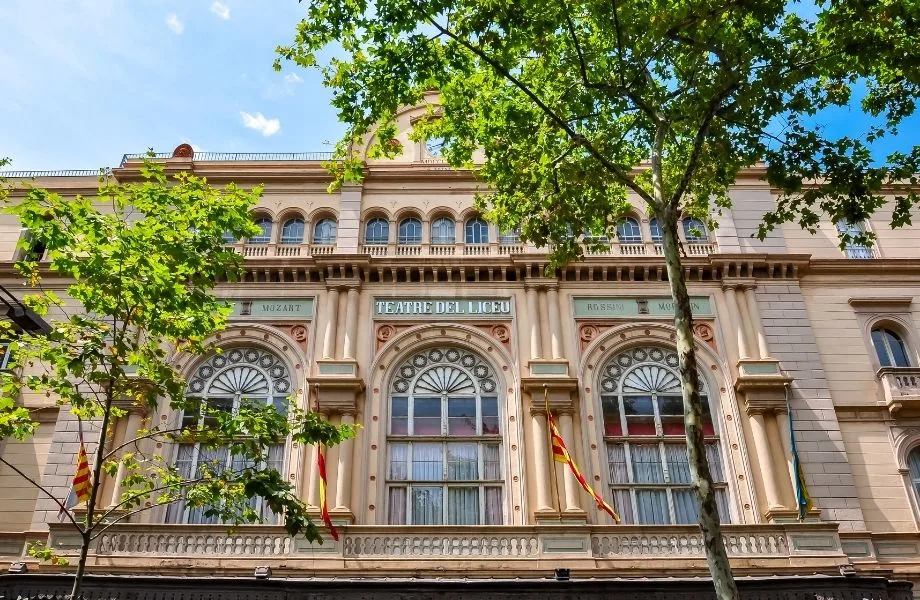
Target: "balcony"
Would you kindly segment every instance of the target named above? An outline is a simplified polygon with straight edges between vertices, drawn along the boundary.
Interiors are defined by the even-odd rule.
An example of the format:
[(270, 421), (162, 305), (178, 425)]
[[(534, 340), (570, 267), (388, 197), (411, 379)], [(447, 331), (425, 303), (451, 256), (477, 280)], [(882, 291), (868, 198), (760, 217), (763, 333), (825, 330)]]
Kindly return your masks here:
[(910, 368), (886, 367), (878, 370), (877, 375), (883, 388), (885, 404), (893, 416), (903, 417), (920, 415), (920, 368)]

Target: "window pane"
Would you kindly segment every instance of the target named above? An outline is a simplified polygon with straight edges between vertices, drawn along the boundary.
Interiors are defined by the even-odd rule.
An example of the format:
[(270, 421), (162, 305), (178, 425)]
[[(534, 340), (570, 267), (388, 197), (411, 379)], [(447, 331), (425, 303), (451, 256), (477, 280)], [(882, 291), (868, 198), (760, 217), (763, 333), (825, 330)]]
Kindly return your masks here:
[(630, 449), (634, 480), (637, 483), (664, 483), (662, 464), (658, 445), (642, 445), (632, 444)]
[(390, 426), (391, 434), (396, 435), (404, 435), (408, 434), (408, 399), (404, 397), (393, 397), (391, 400), (391, 409)]
[(654, 242), (661, 242), (663, 238), (663, 234), (658, 221), (656, 218), (652, 218), (649, 223), (651, 236)]
[(441, 398), (414, 398), (413, 431), (414, 435), (441, 435)]
[(627, 419), (627, 429), (629, 435), (656, 435), (653, 405), (651, 396), (642, 396), (640, 397), (624, 397), (623, 400), (624, 411)]
[(502, 496), (502, 491), (501, 487), (486, 487), (484, 490), (485, 494), (484, 505), (485, 510), (484, 521), (484, 525), (499, 525), (503, 524)]
[(298, 244), (303, 241), (304, 229), (304, 222), (300, 219), (290, 219), (282, 225), (281, 244)]
[(485, 244), (489, 243), (488, 226), (485, 221), (479, 218), (469, 219), (466, 225), (466, 244)]
[(448, 398), (448, 435), (476, 435), (476, 398)]
[(391, 487), (389, 491), (388, 516), (388, 523), (391, 525), (402, 525), (406, 524), (406, 487)]
[(410, 218), (402, 221), (399, 226), (399, 237), (398, 242), (401, 244), (416, 244), (421, 242), (421, 223), (418, 219)]
[(916, 448), (909, 453), (908, 458), (908, 463), (911, 479), (916, 482), (920, 482), (920, 448)]
[(683, 227), (686, 239), (689, 242), (696, 242), (705, 241), (707, 237), (706, 229), (704, 225), (700, 220), (693, 218), (688, 218), (683, 221)]
[(482, 435), (497, 434), (501, 431), (499, 429), (498, 406), (497, 397), (483, 397), (481, 400), (481, 409), (482, 431)]
[(448, 466), (447, 479), (453, 481), (466, 481), (478, 479), (478, 446), (474, 443), (449, 443), (447, 446), (448, 458)]
[(713, 482), (724, 482), (726, 481), (722, 466), (722, 462), (720, 449), (717, 444), (706, 444), (706, 456)]
[(412, 488), (411, 492), (412, 512), (412, 524), (417, 525), (441, 525), (443, 522), (443, 491), (442, 487), (419, 487), (417, 486)]
[(365, 243), (372, 244), (384, 244), (388, 242), (389, 235), (388, 231), (389, 225), (388, 221), (380, 218), (374, 218), (366, 224), (365, 235)]
[(265, 218), (255, 220), (255, 224), (261, 229), (261, 233), (254, 236), (249, 239), (249, 243), (264, 244), (270, 241), (272, 226), (272, 220)]
[(636, 489), (636, 500), (638, 511), (639, 524), (670, 524), (670, 518), (665, 490), (658, 490)]
[(613, 489), (612, 493), (614, 509), (621, 518), (622, 524), (635, 524), (632, 501), (632, 496), (629, 489)]
[(607, 444), (607, 453), (610, 483), (629, 483), (628, 471), (624, 444)]
[(685, 435), (685, 430), (683, 400), (681, 396), (664, 396), (658, 398), (659, 412), (661, 416), (662, 432), (663, 435)]
[(501, 479), (501, 471), (499, 445), (495, 444), (486, 444), (481, 446), (483, 453), (483, 479), (488, 480), (497, 480)]
[(728, 493), (727, 489), (723, 488), (716, 488), (715, 493), (717, 508), (719, 513), (720, 523), (731, 523), (731, 514), (729, 506)]
[(641, 243), (642, 239), (640, 226), (636, 220), (632, 218), (627, 218), (626, 220), (617, 226), (617, 235), (618, 239), (621, 244), (630, 244)]
[(893, 362), (895, 367), (909, 367), (910, 365), (904, 345), (900, 337), (888, 330), (884, 330), (884, 333), (887, 339)]
[(334, 243), (336, 238), (337, 224), (334, 220), (326, 218), (316, 223), (314, 230), (313, 243), (322, 245)]
[(472, 487), (450, 487), (448, 490), (448, 524), (453, 525), (479, 525), (479, 489)]
[(672, 490), (672, 497), (675, 509), (675, 519), (677, 524), (695, 524), (699, 522), (697, 506), (696, 500), (691, 490), (686, 488), (677, 488)]
[(686, 446), (681, 444), (666, 444), (664, 448), (667, 463), (670, 483), (690, 484), (690, 474)]
[(887, 350), (885, 342), (885, 337), (881, 329), (874, 329), (871, 333), (871, 337), (879, 362), (882, 367), (888, 367), (893, 366)]
[(391, 443), (389, 446), (389, 464), (388, 477), (390, 480), (405, 481), (408, 477), (408, 444), (404, 443)]
[(608, 436), (618, 436), (622, 435), (622, 427), (620, 417), (619, 404), (618, 399), (614, 396), (602, 396), (602, 405), (604, 424), (604, 434)]
[(441, 217), (434, 222), (431, 227), (431, 243), (436, 245), (451, 244), (455, 243), (455, 224), (453, 220)]
[(443, 446), (439, 443), (423, 443), (419, 442), (412, 445), (412, 451), (413, 465), (411, 478), (415, 480), (426, 481), (439, 481), (443, 480)]

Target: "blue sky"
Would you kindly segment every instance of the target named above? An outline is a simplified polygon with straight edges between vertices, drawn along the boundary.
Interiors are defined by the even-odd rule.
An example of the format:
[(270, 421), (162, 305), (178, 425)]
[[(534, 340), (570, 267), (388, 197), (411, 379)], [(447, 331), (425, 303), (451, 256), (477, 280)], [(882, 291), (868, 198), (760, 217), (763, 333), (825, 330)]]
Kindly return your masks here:
[(185, 140), (201, 150), (233, 152), (283, 152), (331, 150), (326, 143), (336, 141), (342, 132), (318, 74), (290, 65), (281, 73), (273, 72), (274, 46), (289, 42), (304, 8), (293, 0), (0, 0), (0, 116), (0, 155), (14, 159), (10, 169), (91, 169), (118, 164), (123, 153), (143, 152), (149, 147), (168, 152)]
[[(0, 0), (0, 155), (13, 158), (12, 170), (94, 169), (117, 164), (123, 153), (144, 152), (149, 146), (164, 153), (187, 141), (198, 150), (232, 152), (299, 152), (328, 150), (343, 132), (318, 74), (288, 64), (282, 73), (273, 72), (274, 46), (289, 42), (304, 9), (296, 0)], [(832, 135), (860, 135), (868, 122), (858, 109), (822, 114), (819, 118)], [(902, 125), (902, 136), (875, 146), (880, 159), (893, 149), (908, 149), (913, 132), (920, 129), (920, 116)]]

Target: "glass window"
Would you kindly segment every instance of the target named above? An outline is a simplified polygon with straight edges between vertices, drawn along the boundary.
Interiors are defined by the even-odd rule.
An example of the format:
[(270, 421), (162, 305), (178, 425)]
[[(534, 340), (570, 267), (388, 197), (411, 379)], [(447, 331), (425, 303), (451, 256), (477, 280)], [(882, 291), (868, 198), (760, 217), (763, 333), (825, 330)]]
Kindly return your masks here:
[(337, 234), (337, 224), (335, 220), (331, 218), (324, 218), (317, 222), (314, 227), (313, 238), (313, 243), (319, 245), (331, 245), (335, 243)]
[(299, 218), (291, 218), (283, 223), (280, 242), (283, 244), (299, 244), (303, 242), (305, 228), (304, 221)]
[(699, 219), (693, 218), (687, 218), (683, 220), (683, 227), (686, 241), (691, 243), (708, 242), (708, 234), (705, 225)]
[(663, 233), (658, 220), (654, 217), (650, 219), (649, 224), (652, 241), (655, 243), (662, 243), (663, 239)]
[(466, 226), (466, 244), (489, 244), (489, 235), (488, 224), (482, 218), (476, 217), (467, 221)]
[(642, 243), (642, 236), (640, 226), (637, 220), (631, 217), (628, 217), (617, 226), (617, 236), (620, 244), (637, 244)]
[(882, 367), (911, 367), (906, 347), (902, 339), (894, 332), (886, 328), (874, 328), (871, 333), (871, 337), (873, 345), (876, 351), (879, 362)]
[(230, 232), (223, 232), (222, 237), (223, 241), (227, 244), (234, 244), (237, 242), (237, 238)]
[(422, 237), (422, 224), (420, 220), (416, 218), (408, 218), (401, 221), (399, 225), (399, 232), (398, 243), (406, 245), (417, 244), (421, 243)]
[(389, 240), (389, 222), (385, 219), (377, 217), (370, 220), (366, 223), (365, 230), (365, 244), (386, 244)]
[(501, 232), (499, 236), (499, 243), (503, 245), (514, 245), (520, 243), (520, 229), (512, 229), (508, 231)]
[(261, 228), (261, 233), (249, 238), (249, 243), (256, 244), (266, 244), (270, 242), (272, 229), (272, 220), (266, 217), (255, 219), (254, 223)]
[[(182, 429), (193, 429), (216, 426), (218, 413), (238, 410), (241, 404), (256, 403), (272, 405), (284, 414), (287, 404), (287, 398), (293, 387), (289, 371), (285, 363), (272, 353), (251, 347), (229, 349), (212, 355), (196, 369), (189, 379), (186, 394), (201, 401), (201, 410), (187, 411), (181, 417)], [(285, 444), (281, 443), (270, 448), (267, 460), (263, 465), (247, 464), (242, 457), (232, 454), (228, 445), (213, 448), (199, 443), (183, 443), (178, 445), (175, 463), (182, 477), (189, 479), (211, 472), (257, 467), (281, 471), (284, 463)], [(205, 517), (206, 508), (190, 506), (181, 500), (168, 505), (166, 523), (217, 524), (217, 517)], [(278, 517), (257, 497), (251, 505), (265, 522), (278, 523)]]
[(442, 217), (435, 220), (431, 226), (431, 243), (437, 245), (449, 245), (455, 243), (455, 222), (450, 218)]
[(429, 349), (415, 354), (399, 366), (390, 387), (387, 484), (388, 488), (388, 520), (390, 524), (427, 525), (463, 525), (502, 524), (504, 520), (500, 422), (497, 395), (497, 378), (491, 367), (477, 355), (458, 348), (447, 347)]
[[(600, 386), (611, 497), (624, 522), (634, 524), (692, 524), (697, 522), (697, 506), (690, 485), (690, 474), (686, 448), (681, 383), (677, 372), (678, 358), (673, 350), (657, 347), (640, 347), (624, 351), (616, 355), (603, 367)], [(703, 429), (706, 443), (707, 458), (715, 485), (718, 508), (723, 523), (730, 520), (727, 483), (722, 465), (720, 448), (704, 386), (702, 394), (704, 413)]]
[(910, 451), (908, 455), (908, 461), (909, 473), (914, 492), (917, 496), (918, 500), (920, 500), (920, 446)]
[[(856, 259), (868, 259), (874, 257), (872, 249), (864, 245), (848, 241), (844, 249), (845, 254), (847, 258)], [(839, 233), (843, 236), (857, 236), (864, 233), (864, 227), (860, 224), (849, 223), (841, 219), (836, 225)]]

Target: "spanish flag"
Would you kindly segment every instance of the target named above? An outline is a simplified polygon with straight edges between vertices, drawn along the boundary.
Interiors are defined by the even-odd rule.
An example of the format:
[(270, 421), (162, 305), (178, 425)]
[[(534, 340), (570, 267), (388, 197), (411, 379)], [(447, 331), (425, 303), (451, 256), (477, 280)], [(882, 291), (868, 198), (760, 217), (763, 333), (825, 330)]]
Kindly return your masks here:
[(322, 521), (328, 528), (331, 536), (336, 542), (340, 539), (337, 531), (332, 522), (328, 511), (327, 496), (326, 492), (327, 488), (327, 478), (324, 454), (322, 445), (317, 445), (317, 458), (319, 478), (320, 493), (321, 515)]
[(597, 504), (598, 508), (606, 512), (619, 524), (620, 518), (615, 511), (598, 493), (594, 491), (580, 471), (569, 454), (565, 444), (557, 428), (554, 416), (550, 412), (549, 419), (552, 447), (553, 459), (556, 462), (567, 464), (578, 482), (594, 499)]

